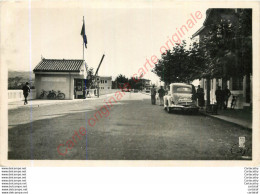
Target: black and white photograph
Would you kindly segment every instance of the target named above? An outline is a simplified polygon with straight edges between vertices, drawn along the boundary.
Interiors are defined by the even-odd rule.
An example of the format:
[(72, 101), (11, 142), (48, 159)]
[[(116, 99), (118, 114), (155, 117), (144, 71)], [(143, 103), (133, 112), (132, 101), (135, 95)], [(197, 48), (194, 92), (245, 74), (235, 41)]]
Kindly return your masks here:
[(247, 7), (236, 4), (213, 6), (208, 3), (190, 3), (150, 1), (134, 2), (119, 1), (114, 3), (99, 1), (84, 2), (70, 1), (32, 1), (3, 3), (1, 7), (1, 71), (6, 75), (6, 79), (1, 79), (1, 91), (8, 91), (1, 98), (1, 104), (5, 103), (7, 120), (6, 127), (2, 121), (1, 129), (6, 135), (5, 153), (7, 161), (92, 161), (179, 161), (245, 161), (251, 162), (258, 159), (255, 148), (259, 140), (259, 125), (253, 125), (253, 118), (260, 119), (253, 111), (258, 111), (255, 104), (259, 99), (259, 83), (254, 81), (259, 73), (258, 63), (259, 47), (259, 40), (254, 38), (259, 36), (259, 18), (253, 17), (260, 10), (249, 3)]

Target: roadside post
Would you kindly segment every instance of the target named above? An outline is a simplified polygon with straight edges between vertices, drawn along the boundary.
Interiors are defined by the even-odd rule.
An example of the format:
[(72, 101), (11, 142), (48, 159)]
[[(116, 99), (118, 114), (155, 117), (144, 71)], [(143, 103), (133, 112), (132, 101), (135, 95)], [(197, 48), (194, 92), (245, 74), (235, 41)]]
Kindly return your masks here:
[(98, 76), (96, 76), (97, 90), (97, 95), (99, 98), (99, 87), (100, 77)]

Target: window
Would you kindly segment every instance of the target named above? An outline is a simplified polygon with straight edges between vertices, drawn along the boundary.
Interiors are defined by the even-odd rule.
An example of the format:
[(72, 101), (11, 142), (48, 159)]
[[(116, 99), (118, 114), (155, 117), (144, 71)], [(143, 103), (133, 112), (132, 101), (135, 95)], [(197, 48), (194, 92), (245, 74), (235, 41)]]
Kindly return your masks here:
[(105, 83), (107, 83), (107, 80), (105, 80)]
[(243, 77), (232, 77), (232, 90), (243, 90)]
[(192, 93), (192, 88), (188, 87), (179, 86), (175, 86), (173, 89), (174, 92), (179, 93), (190, 93), (188, 94)]

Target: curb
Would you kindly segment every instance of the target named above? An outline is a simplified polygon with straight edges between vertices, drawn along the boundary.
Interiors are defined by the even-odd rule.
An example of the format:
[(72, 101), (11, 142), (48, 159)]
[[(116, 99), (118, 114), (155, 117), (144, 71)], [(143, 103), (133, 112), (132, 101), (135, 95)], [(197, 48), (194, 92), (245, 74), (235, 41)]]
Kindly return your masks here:
[(252, 128), (251, 128), (247, 126), (245, 126), (235, 122), (227, 120), (217, 117), (214, 115), (209, 114), (203, 111), (199, 111), (200, 114), (213, 118), (219, 120), (223, 121), (227, 123), (230, 123), (243, 128), (244, 129), (252, 131)]
[[(12, 105), (10, 105), (10, 106), (14, 106), (16, 107), (11, 107), (9, 108), (8, 106), (8, 110), (13, 110), (18, 109), (29, 108), (43, 106), (47, 106), (59, 104), (73, 103), (77, 103), (87, 101), (89, 101), (101, 99), (107, 98), (106, 97), (115, 94), (113, 93), (109, 94), (105, 94), (101, 96), (98, 98), (92, 98), (80, 99), (76, 101), (72, 100), (59, 101), (51, 100), (46, 100), (46, 103), (38, 104), (40, 103), (36, 104), (30, 105), (30, 101), (29, 100), (27, 105), (23, 105), (23, 101), (17, 101), (22, 103), (22, 105), (16, 105), (18, 106)], [(8, 105), (9, 107), (9, 103)]]

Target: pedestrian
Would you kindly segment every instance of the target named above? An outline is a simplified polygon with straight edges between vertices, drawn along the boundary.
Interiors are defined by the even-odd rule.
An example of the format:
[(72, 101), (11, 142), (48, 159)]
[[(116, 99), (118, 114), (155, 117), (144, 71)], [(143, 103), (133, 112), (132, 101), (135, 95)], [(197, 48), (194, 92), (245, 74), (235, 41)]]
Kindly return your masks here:
[(156, 90), (154, 84), (151, 90), (151, 101), (152, 105), (155, 105), (156, 103), (156, 97), (155, 99), (156, 94)]
[(205, 103), (204, 98), (204, 92), (203, 88), (200, 87), (200, 85), (198, 85), (197, 94), (196, 92), (198, 101), (198, 106), (203, 107)]
[(227, 109), (229, 97), (231, 96), (231, 92), (230, 91), (227, 87), (227, 85), (223, 91), (224, 103), (224, 109)]
[(218, 86), (218, 88), (215, 92), (216, 98), (218, 109), (222, 110), (220, 109), (222, 109), (223, 101), (223, 91), (222, 91), (220, 86)]
[(197, 98), (196, 89), (194, 85), (193, 84), (189, 84), (192, 86), (192, 100), (195, 100), (196, 102)]
[(30, 83), (26, 82), (22, 89), (23, 90), (23, 94), (25, 99), (24, 101), (24, 105), (28, 104), (27, 98), (29, 93), (30, 93), (30, 89), (29, 84)]
[(84, 84), (83, 91), (83, 99), (86, 99), (86, 91), (87, 89), (85, 85)]
[(76, 86), (74, 86), (74, 98), (77, 99), (77, 95)]
[(162, 86), (161, 86), (159, 90), (158, 89), (159, 97), (159, 105), (162, 106), (163, 106), (164, 101), (163, 98), (165, 94), (165, 91)]
[(91, 97), (90, 94), (90, 92), (88, 88), (87, 90), (87, 95), (85, 96), (90, 97)]

